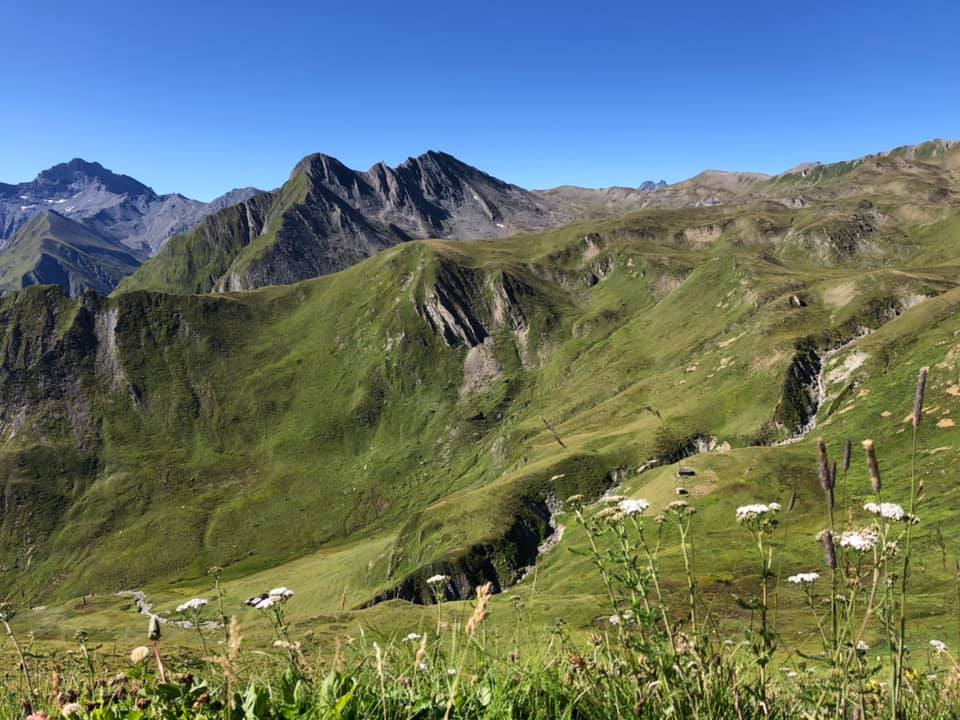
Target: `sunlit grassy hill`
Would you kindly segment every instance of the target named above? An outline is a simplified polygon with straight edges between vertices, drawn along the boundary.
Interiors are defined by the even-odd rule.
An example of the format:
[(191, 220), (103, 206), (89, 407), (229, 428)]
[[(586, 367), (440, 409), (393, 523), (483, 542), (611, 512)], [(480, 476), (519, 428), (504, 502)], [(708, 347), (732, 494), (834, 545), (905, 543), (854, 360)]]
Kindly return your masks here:
[[(952, 413), (960, 412), (957, 253), (960, 248), (960, 218), (950, 192), (903, 205), (913, 186), (908, 178), (895, 194), (873, 184), (798, 208), (769, 200), (713, 208), (654, 210), (496, 241), (404, 243), (332, 276), (245, 293), (177, 295), (145, 290), (71, 300), (55, 287), (32, 288), (0, 299), (0, 492), (0, 576), (17, 604), (49, 608), (24, 616), (42, 639), (63, 639), (79, 624), (115, 636), (141, 624), (116, 591), (143, 587), (161, 612), (208, 587), (207, 568), (222, 565), (230, 602), (279, 583), (298, 589), (293, 618), (298, 627), (335, 626), (359, 615), (393, 627), (416, 621), (432, 573), (451, 574), (450, 599), (465, 597), (484, 579), (522, 598), (546, 621), (561, 615), (587, 628), (598, 614), (599, 588), (589, 562), (567, 551), (586, 539), (556, 508), (570, 494), (595, 498), (612, 487), (661, 507), (683, 492), (696, 509), (698, 578), (722, 615), (738, 613), (730, 598), (753, 572), (732, 513), (739, 503), (799, 498), (778, 541), (786, 546), (783, 571), (795, 572), (821, 563), (814, 534), (824, 523), (812, 439), (822, 434), (836, 457), (844, 440), (876, 439), (892, 495), (900, 498), (910, 438), (906, 425), (917, 368), (931, 366), (928, 417), (921, 436), (920, 471), (925, 480), (918, 615), (955, 614), (953, 470), (958, 458)], [(868, 485), (859, 453), (838, 494), (856, 508)], [(774, 446), (808, 428), (815, 415), (818, 427), (798, 443)], [(820, 404), (816, 386), (824, 363), (825, 401)], [(542, 556), (537, 547), (551, 536), (557, 543)], [(697, 474), (679, 480), (677, 461)], [(85, 607), (72, 598), (98, 593)]]

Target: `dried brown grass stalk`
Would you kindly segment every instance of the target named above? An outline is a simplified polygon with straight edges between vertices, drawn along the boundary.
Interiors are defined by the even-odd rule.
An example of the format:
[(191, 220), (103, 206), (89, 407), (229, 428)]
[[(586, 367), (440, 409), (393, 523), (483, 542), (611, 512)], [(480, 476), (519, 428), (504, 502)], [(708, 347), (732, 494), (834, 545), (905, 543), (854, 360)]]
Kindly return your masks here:
[(493, 587), (490, 581), (476, 588), (477, 600), (477, 604), (471, 617), (468, 621), (466, 627), (466, 632), (469, 637), (473, 637), (481, 624), (488, 614), (488, 606), (493, 593)]

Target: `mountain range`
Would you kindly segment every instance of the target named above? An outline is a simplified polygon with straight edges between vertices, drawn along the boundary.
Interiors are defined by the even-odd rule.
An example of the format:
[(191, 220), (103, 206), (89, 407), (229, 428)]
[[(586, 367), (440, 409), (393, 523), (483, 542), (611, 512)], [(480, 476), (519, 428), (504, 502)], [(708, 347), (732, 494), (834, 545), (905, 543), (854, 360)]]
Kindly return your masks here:
[[(41, 172), (34, 181), (14, 185), (0, 184), (0, 290), (8, 291), (39, 283), (57, 283), (75, 295), (89, 289), (108, 294), (141, 263), (160, 253), (161, 257), (124, 286), (161, 288), (179, 292), (235, 290), (296, 281), (340, 270), (382, 249), (414, 238), (489, 239), (558, 226), (573, 219), (576, 203), (564, 203), (559, 194), (530, 192), (491, 176), (444, 153), (431, 151), (392, 168), (381, 162), (366, 171), (355, 171), (326, 154), (309, 155), (297, 164), (284, 186), (268, 193), (249, 188), (233, 190), (208, 204), (176, 194), (161, 195), (132, 177), (116, 174), (99, 164), (76, 159)], [(74, 246), (74, 239), (94, 237), (112, 246), (109, 253), (89, 256), (89, 243)], [(32, 219), (43, 215), (47, 243), (41, 247)], [(639, 194), (665, 188), (667, 183), (647, 181), (635, 190)], [(111, 256), (124, 257), (122, 263), (100, 268), (97, 258)], [(176, 237), (169, 250), (161, 253), (169, 238)]]
[[(956, 143), (939, 140), (835, 164), (806, 163), (778, 175), (707, 171), (681, 183), (645, 182), (635, 188), (617, 187), (594, 189), (567, 186), (530, 192), (485, 173), (445, 153), (430, 151), (392, 168), (380, 162), (364, 172), (351, 169), (327, 154), (308, 155), (296, 165), (284, 186), (267, 193), (250, 188), (235, 190), (207, 204), (177, 195), (159, 195), (132, 177), (116, 174), (95, 163), (75, 160), (44, 171), (31, 182), (0, 187), (0, 291), (53, 282), (72, 292), (148, 289), (180, 293), (235, 291), (295, 282), (342, 270), (390, 246), (416, 239), (493, 239), (552, 228), (577, 220), (612, 218), (651, 208), (676, 209), (772, 202), (795, 209), (815, 205), (825, 208), (869, 185), (895, 192), (904, 177), (927, 186), (919, 201), (927, 205), (948, 205), (957, 199), (948, 166), (935, 159), (955, 152)], [(46, 215), (42, 244), (37, 229), (28, 219)], [(93, 236), (100, 250), (91, 254)]]
[(491, 176), (444, 153), (430, 151), (392, 168), (381, 162), (366, 171), (354, 171), (326, 154), (309, 155), (297, 164), (286, 183), (277, 191), (255, 195), (246, 201), (208, 217), (192, 232), (173, 239), (149, 264), (122, 284), (122, 289), (161, 289), (172, 292), (234, 291), (298, 281), (342, 270), (381, 250), (412, 239), (491, 239), (558, 226), (572, 219), (563, 209), (549, 200)]
[[(8, 291), (39, 282), (54, 281), (74, 293), (91, 289), (109, 293), (119, 279), (155, 253), (172, 236), (189, 230), (207, 215), (246, 199), (257, 192), (254, 188), (235, 189), (209, 203), (191, 199), (178, 194), (159, 195), (146, 185), (131, 177), (114, 173), (98, 163), (75, 159), (43, 171), (32, 181), (16, 184), (0, 184), (0, 289)], [(88, 256), (81, 262), (63, 261), (62, 255), (83, 255), (95, 235), (99, 244), (108, 243), (111, 253), (127, 256), (119, 265), (107, 260), (108, 267), (99, 268), (97, 258)], [(49, 242), (43, 250), (36, 242), (36, 226), (27, 227), (37, 216), (47, 216), (45, 233), (60, 249), (51, 253)], [(85, 245), (73, 247), (73, 239), (85, 237)]]

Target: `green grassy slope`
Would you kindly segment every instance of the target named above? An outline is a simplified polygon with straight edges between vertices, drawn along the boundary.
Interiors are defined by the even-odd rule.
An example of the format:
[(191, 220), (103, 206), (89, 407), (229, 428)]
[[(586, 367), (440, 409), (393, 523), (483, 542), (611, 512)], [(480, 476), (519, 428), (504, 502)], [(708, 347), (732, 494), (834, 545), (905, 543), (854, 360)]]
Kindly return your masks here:
[[(831, 358), (820, 429), (834, 449), (847, 437), (875, 436), (893, 478), (902, 474), (911, 382), (920, 364), (932, 364), (931, 392), (943, 400), (930, 416), (945, 420), (956, 372), (956, 216), (926, 227), (884, 221), (867, 230), (856, 218), (870, 211), (855, 200), (815, 211), (763, 204), (746, 208), (647, 212), (626, 218), (494, 242), (416, 242), (392, 248), (344, 272), (303, 283), (246, 293), (197, 296), (137, 292), (71, 301), (52, 288), (34, 288), (0, 300), (2, 431), (0, 546), (3, 579), (32, 603), (52, 604), (86, 591), (106, 592), (145, 585), (162, 611), (206, 584), (205, 569), (222, 564), (233, 601), (266, 585), (286, 583), (304, 592), (295, 619), (304, 626), (399, 591), (405, 598), (423, 595), (422, 578), (440, 570), (454, 575), (457, 594), (484, 576), (510, 586), (549, 531), (549, 500), (581, 492), (595, 496), (614, 483), (661, 506), (675, 497), (673, 466), (636, 473), (652, 457), (670, 458), (697, 440), (719, 449), (683, 461), (699, 470), (690, 490), (700, 512), (698, 541), (709, 555), (702, 582), (720, 599), (739, 581), (742, 537), (731, 519), (735, 505), (801, 493), (791, 542), (793, 571), (819, 561), (811, 533), (822, 523), (811, 442), (781, 447), (755, 447), (790, 435), (802, 401), (788, 379), (801, 345), (823, 352), (873, 329)], [(585, 565), (565, 552), (585, 540), (571, 527), (557, 548), (538, 562), (536, 594), (528, 579), (514, 589), (540, 613), (558, 612), (588, 625), (596, 609), (597, 582)], [(921, 467), (928, 480), (929, 515), (952, 546), (960, 539), (949, 525), (953, 429), (933, 428)], [(940, 611), (949, 574), (930, 552), (924, 578), (930, 600), (923, 612)], [(66, 626), (54, 610), (34, 618), (38, 632), (57, 638)], [(407, 606), (390, 601), (363, 612), (392, 623)], [(842, 486), (844, 498), (863, 492), (857, 465)], [(115, 599), (102, 605), (107, 618), (123, 602)], [(822, 230), (854, 224), (853, 234)]]

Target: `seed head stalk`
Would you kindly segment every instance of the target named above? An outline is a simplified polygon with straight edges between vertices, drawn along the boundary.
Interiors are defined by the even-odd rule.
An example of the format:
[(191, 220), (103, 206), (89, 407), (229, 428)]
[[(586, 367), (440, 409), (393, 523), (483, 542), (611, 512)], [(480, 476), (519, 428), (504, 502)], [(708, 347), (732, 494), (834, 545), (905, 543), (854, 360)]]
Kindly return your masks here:
[[(907, 602), (907, 596), (909, 580), (912, 528), (912, 522), (907, 525), (901, 580), (901, 590), (897, 655), (895, 666), (895, 681), (893, 685), (892, 716), (895, 720), (899, 717), (899, 708), (902, 691), (903, 669), (903, 661), (905, 649)], [(911, 479), (910, 502), (910, 517), (916, 517), (917, 493), (917, 470), (918, 432), (922, 420), (925, 389), (929, 368), (925, 367), (920, 370), (917, 381), (912, 418)]]
[[(830, 535), (828, 541), (832, 544), (835, 533), (835, 521), (834, 517), (836, 468), (831, 473), (825, 441), (821, 438), (817, 441), (818, 451), (818, 473), (821, 486), (824, 492), (827, 510)], [(830, 646), (831, 656), (835, 658), (838, 646), (839, 624), (837, 601), (837, 562), (829, 563), (831, 568), (831, 595), (830, 599), (831, 621), (831, 635)], [(849, 466), (847, 447), (845, 446), (844, 466)]]
[(21, 647), (10, 625), (2, 607), (0, 607), (0, 622), (4, 627), (6, 635), (10, 640), (17, 654), (19, 662), (19, 668), (23, 676), (31, 703), (35, 696), (35, 692), (27, 662)]
[(690, 526), (689, 515), (678, 517), (678, 525), (681, 542), (681, 549), (683, 557), (688, 589), (688, 600), (692, 634), (695, 639), (699, 637), (696, 606), (696, 584), (692, 567), (692, 544), (688, 542), (689, 524)]
[(218, 605), (219, 620), (223, 634), (224, 642), (224, 647), (229, 646), (230, 640), (228, 630), (228, 619), (224, 611), (224, 607), (223, 602), (224, 598), (223, 591), (219, 578), (223, 571), (220, 566), (214, 566), (207, 572), (214, 578), (214, 587)]

